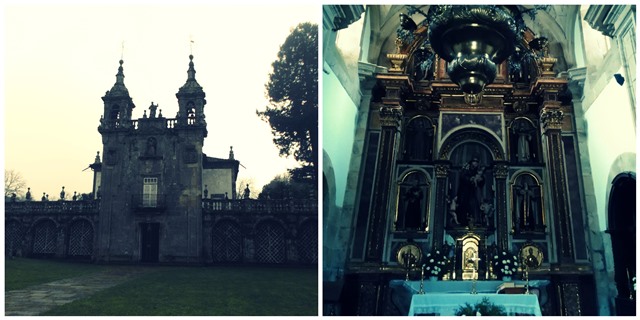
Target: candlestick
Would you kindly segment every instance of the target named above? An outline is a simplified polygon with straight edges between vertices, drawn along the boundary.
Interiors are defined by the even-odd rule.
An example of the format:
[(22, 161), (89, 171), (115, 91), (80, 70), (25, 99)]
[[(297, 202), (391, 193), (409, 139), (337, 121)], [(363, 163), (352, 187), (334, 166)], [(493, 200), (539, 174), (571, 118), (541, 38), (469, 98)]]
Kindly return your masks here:
[(421, 276), (420, 287), (419, 294), (424, 294), (424, 272), (426, 264), (423, 264), (422, 268), (421, 269)]

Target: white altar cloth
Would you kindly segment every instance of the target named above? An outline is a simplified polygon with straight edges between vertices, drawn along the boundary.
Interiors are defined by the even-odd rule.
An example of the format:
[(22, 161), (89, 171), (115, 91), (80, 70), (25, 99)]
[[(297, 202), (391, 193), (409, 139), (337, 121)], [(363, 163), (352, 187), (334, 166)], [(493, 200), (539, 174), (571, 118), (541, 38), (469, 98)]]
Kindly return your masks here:
[(426, 293), (424, 294), (413, 294), (409, 311), (409, 316), (428, 314), (443, 316), (454, 316), (457, 309), (468, 303), (472, 306), (482, 301), (484, 297), (489, 298), (489, 301), (504, 308), (508, 316), (519, 315), (529, 315), (542, 316), (537, 296), (532, 294), (480, 294), (458, 293), (453, 294), (443, 293)]
[[(473, 285), (471, 281), (431, 281), (425, 280), (423, 284), (424, 286), (424, 291), (430, 293), (470, 293)], [(506, 282), (504, 281), (496, 280), (485, 280), (476, 282), (476, 293), (497, 293), (498, 287)], [(403, 287), (409, 292), (414, 294), (419, 292), (420, 285), (420, 281), (392, 280), (390, 284), (393, 288), (399, 286)], [(531, 280), (529, 284), (531, 288), (542, 288), (549, 284), (549, 280)], [(505, 281), (507, 282), (512, 282), (519, 285), (525, 285), (526, 281)]]

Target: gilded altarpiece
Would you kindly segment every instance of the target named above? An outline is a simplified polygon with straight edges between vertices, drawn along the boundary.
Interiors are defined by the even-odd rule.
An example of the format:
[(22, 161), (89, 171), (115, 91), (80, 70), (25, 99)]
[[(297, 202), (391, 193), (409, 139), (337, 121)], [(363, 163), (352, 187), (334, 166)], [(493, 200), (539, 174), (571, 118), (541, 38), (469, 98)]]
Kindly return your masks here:
[[(573, 223), (579, 210), (574, 204), (581, 195), (579, 190), (568, 189), (567, 177), (575, 174), (566, 170), (563, 141), (574, 135), (570, 102), (564, 98), (567, 80), (550, 76), (535, 65), (528, 65), (515, 74), (507, 61), (498, 65), (496, 81), (486, 87), (482, 99), (473, 103), (466, 102), (460, 90), (445, 74), (446, 62), (419, 45), (425, 38), (424, 30), (416, 29), (411, 43), (397, 43), (396, 52), (387, 55), (390, 61), (388, 71), (377, 75), (380, 99), (372, 104), (368, 133), (379, 138), (368, 153), (361, 181), (370, 181), (373, 185), (360, 185), (360, 195), (349, 272), (354, 280), (352, 292), (360, 292), (363, 303), (353, 314), (393, 315), (387, 280), (409, 278), (419, 281), (421, 260), (406, 266), (397, 261), (398, 252), (406, 245), (419, 248), (424, 254), (440, 248), (453, 262), (453, 267), (442, 279), (446, 281), (490, 280), (498, 278), (490, 263), (497, 251), (516, 253), (525, 246), (536, 246), (544, 256), (540, 269), (528, 273), (531, 279), (547, 280), (551, 283), (540, 295), (543, 315), (577, 315), (586, 306), (575, 296), (588, 292), (589, 285), (579, 283), (592, 278), (589, 266), (581, 262), (579, 246), (584, 252), (584, 244), (576, 243), (574, 233), (585, 232)], [(515, 279), (521, 279), (524, 270), (519, 270)]]

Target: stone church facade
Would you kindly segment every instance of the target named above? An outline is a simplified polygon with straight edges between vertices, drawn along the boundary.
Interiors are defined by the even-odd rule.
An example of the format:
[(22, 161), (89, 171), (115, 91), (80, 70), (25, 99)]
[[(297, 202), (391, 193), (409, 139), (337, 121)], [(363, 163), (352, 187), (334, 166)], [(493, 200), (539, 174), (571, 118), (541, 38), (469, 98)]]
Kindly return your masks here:
[[(491, 263), (498, 251), (518, 253), (528, 247), (540, 253), (541, 266), (529, 273), (531, 279), (548, 282), (539, 294), (542, 315), (588, 315), (635, 314), (635, 291), (631, 289), (635, 270), (635, 229), (622, 226), (635, 224), (635, 162), (627, 162), (635, 156), (635, 6), (552, 6), (538, 12), (535, 19), (524, 18), (523, 42), (516, 44), (518, 54), (531, 60), (511, 58), (497, 65), (495, 81), (486, 87), (480, 100), (470, 100), (452, 80), (445, 59), (434, 54), (428, 39), (428, 6), (380, 5), (366, 6), (327, 5), (323, 7), (324, 123), (334, 120), (331, 130), (323, 130), (324, 225), (323, 249), (324, 315), (404, 315), (390, 281), (420, 278), (421, 257), (437, 249), (448, 253), (454, 265), (442, 281), (466, 281), (476, 274), (479, 281), (500, 280)], [(625, 138), (610, 142), (597, 128), (608, 120), (598, 109), (613, 108), (620, 113), (611, 117), (619, 127), (608, 132)], [(593, 56), (586, 27), (602, 32), (588, 35), (608, 43), (611, 51), (604, 51), (605, 63)], [(526, 12), (534, 6), (509, 6), (511, 12)], [(612, 75), (617, 72), (627, 80), (618, 84)], [(475, 267), (469, 267), (469, 257), (481, 258)], [(538, 47), (534, 40), (542, 36), (549, 42)], [(599, 153), (612, 152), (612, 159), (603, 161)], [(607, 97), (616, 103), (599, 102), (598, 96)], [(419, 261), (407, 262), (407, 254)], [(622, 148), (614, 150), (608, 145), (616, 144)], [(415, 22), (405, 20), (407, 12)], [(595, 205), (602, 200), (608, 205)]]
[(176, 93), (179, 109), (175, 118), (165, 118), (153, 103), (140, 119), (130, 118), (135, 106), (124, 83), (123, 61), (121, 60), (114, 86), (103, 96), (104, 110), (98, 129), (103, 141), (102, 160), (99, 153), (91, 166), (94, 174), (92, 199), (76, 200), (6, 202), (5, 225), (6, 254), (13, 255), (81, 259), (104, 263), (176, 263), (183, 264), (228, 263), (317, 264), (317, 204), (315, 199), (264, 200), (244, 199), (236, 194), (236, 181), (240, 164), (231, 150), (227, 159), (208, 157), (202, 150), (207, 131), (204, 109), (206, 103), (204, 89), (196, 82), (193, 55), (190, 58), (187, 81)]

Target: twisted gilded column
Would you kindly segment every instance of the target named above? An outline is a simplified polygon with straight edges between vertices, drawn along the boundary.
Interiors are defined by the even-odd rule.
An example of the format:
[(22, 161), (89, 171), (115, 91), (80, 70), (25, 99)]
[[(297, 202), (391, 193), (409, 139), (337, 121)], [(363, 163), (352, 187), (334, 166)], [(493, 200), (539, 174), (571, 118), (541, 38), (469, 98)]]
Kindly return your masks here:
[(385, 238), (385, 229), (388, 209), (388, 203), (391, 174), (392, 176), (396, 141), (396, 135), (399, 129), (403, 112), (402, 106), (398, 105), (383, 105), (380, 110), (381, 135), (379, 149), (379, 153), (377, 165), (377, 173), (374, 181), (374, 185), (372, 197), (372, 202), (366, 249), (365, 260), (370, 262), (381, 261)]

